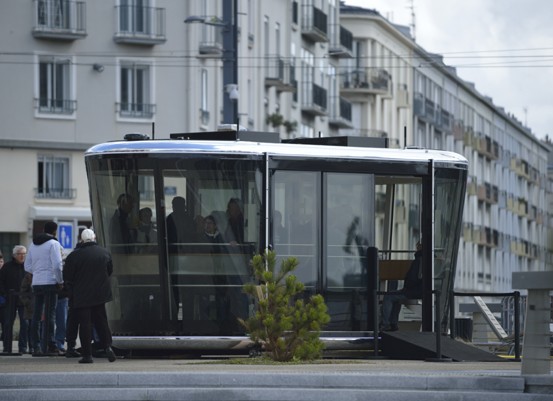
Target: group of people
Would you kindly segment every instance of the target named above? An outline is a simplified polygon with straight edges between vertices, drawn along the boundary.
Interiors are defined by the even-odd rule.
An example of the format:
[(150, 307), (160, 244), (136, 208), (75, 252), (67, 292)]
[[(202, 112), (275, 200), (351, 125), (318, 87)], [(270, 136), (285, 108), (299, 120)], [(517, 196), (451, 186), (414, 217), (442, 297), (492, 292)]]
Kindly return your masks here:
[(218, 220), (222, 219), (213, 213), (207, 216), (197, 216), (193, 218), (187, 209), (185, 199), (177, 195), (172, 202), (173, 211), (167, 217), (167, 235), (169, 244), (196, 243), (224, 243), (239, 244), (244, 242), (244, 229), (245, 223), (240, 200), (237, 198), (232, 198), (228, 201), (225, 219), (225, 228), (223, 232), (219, 231)]
[[(81, 240), (75, 249), (63, 261), (63, 249), (57, 238), (57, 224), (51, 221), (45, 223), (43, 232), (34, 237), (29, 249), (21, 245), (14, 246), (12, 260), (0, 267), (0, 309), (3, 309), (2, 330), (4, 352), (11, 352), (12, 330), (17, 315), (19, 319), (19, 353), (31, 353), (33, 357), (63, 355), (70, 357), (80, 357), (79, 363), (92, 363), (92, 338), (94, 330), (110, 362), (116, 361), (116, 356), (111, 346), (112, 340), (104, 303), (111, 301), (112, 296), (109, 278), (113, 270), (111, 255), (107, 250), (98, 246), (94, 232), (90, 229), (82, 230)], [(77, 334), (81, 344), (81, 353), (76, 350)], [(66, 341), (68, 350), (63, 347)]]
[(131, 253), (134, 251), (130, 244), (138, 243), (151, 244), (157, 242), (157, 232), (152, 221), (153, 213), (152, 209), (148, 207), (144, 207), (138, 211), (138, 223), (132, 224), (131, 219), (131, 215), (134, 205), (134, 201), (131, 195), (123, 193), (118, 196), (117, 203), (117, 208), (111, 218), (109, 227), (110, 241), (113, 244), (118, 244), (123, 246), (122, 251), (125, 253)]
[[(199, 216), (193, 217), (187, 206), (186, 199), (180, 196), (172, 198), (172, 211), (167, 217), (166, 222), (167, 238), (172, 250), (176, 248), (177, 244), (185, 244), (203, 242), (211, 243), (215, 242), (238, 243), (244, 243), (244, 216), (239, 198), (231, 198), (227, 205), (224, 233), (219, 231), (217, 223), (220, 217), (212, 214), (205, 217)], [(138, 222), (133, 225), (131, 215), (134, 205), (132, 196), (125, 194), (120, 194), (117, 200), (117, 208), (110, 221), (110, 243), (122, 246), (125, 253), (132, 253), (133, 249), (130, 244), (151, 244), (157, 242), (157, 231), (152, 221), (153, 213), (152, 209), (148, 207), (141, 208), (138, 212)]]

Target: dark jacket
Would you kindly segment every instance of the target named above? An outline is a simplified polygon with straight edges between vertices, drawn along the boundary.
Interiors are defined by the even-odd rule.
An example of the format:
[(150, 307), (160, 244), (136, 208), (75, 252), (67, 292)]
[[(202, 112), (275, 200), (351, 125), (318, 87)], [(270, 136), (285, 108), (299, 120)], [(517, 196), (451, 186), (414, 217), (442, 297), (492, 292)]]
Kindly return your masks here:
[[(26, 273), (24, 268), (24, 264), (20, 264), (14, 259), (9, 262), (5, 263), (0, 270), (0, 295), (5, 297), (7, 303), (7, 298), (10, 291), (11, 290), (19, 292), (22, 281)], [(21, 305), (20, 301), (17, 299), (19, 305)]]
[(403, 291), (407, 298), (412, 299), (418, 299), (422, 298), (422, 276), (421, 272), (422, 266), (421, 264), (422, 260), (422, 250), (420, 250), (415, 253), (415, 258), (411, 264), (410, 268), (407, 273), (405, 278), (404, 283)]
[(19, 297), (20, 301), (24, 307), (24, 320), (30, 320), (33, 318), (34, 302), (34, 297), (32, 291), (32, 274), (26, 272), (26, 274), (22, 281), (20, 289), (20, 293)]
[(97, 242), (86, 242), (77, 248), (67, 256), (64, 271), (64, 280), (72, 299), (72, 306), (75, 308), (89, 307), (103, 304), (112, 300), (112, 295), (109, 277), (113, 273), (113, 268), (111, 254), (105, 249), (97, 245)]

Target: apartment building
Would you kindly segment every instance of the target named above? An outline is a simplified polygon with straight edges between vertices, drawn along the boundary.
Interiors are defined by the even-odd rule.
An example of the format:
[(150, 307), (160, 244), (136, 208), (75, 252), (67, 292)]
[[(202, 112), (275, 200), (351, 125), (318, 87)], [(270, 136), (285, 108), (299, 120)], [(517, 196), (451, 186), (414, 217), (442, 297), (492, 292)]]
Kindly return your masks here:
[[(389, 137), (391, 146), (413, 145), (428, 148), (450, 150), (464, 155), (469, 161), (469, 179), (463, 217), (464, 227), (459, 250), (455, 290), (464, 291), (511, 292), (511, 277), (513, 271), (539, 271), (551, 268), (553, 250), (549, 228), (551, 219), (548, 204), (551, 194), (550, 180), (547, 175), (548, 149), (520, 121), (477, 91), (473, 84), (462, 80), (454, 69), (444, 64), (441, 56), (429, 53), (415, 43), (406, 28), (391, 24), (376, 11), (357, 7), (341, 6), (341, 24), (353, 33), (354, 48), (357, 52), (353, 60), (343, 61), (341, 73), (349, 77), (354, 70), (371, 79), (359, 86), (370, 87), (382, 75), (389, 77), (391, 91), (386, 94), (364, 94), (354, 90), (358, 98), (353, 98), (353, 115), (359, 110), (364, 119), (358, 126), (367, 127)], [(347, 94), (351, 89), (346, 85), (340, 88), (341, 93)], [(417, 221), (409, 221), (415, 234)], [(372, 74), (363, 71), (380, 71)]]
[(0, 93), (2, 126), (0, 130), (0, 176), (5, 188), (1, 197), (2, 223), (0, 227), (0, 243), (4, 252), (9, 254), (14, 243), (29, 243), (33, 232), (40, 231), (45, 220), (53, 219), (67, 226), (64, 246), (71, 248), (75, 243), (79, 227), (91, 225), (91, 218), (83, 152), (92, 144), (121, 138), (128, 132), (143, 132), (153, 135), (153, 123), (158, 131), (165, 133), (187, 129), (187, 117), (183, 111), (190, 100), (184, 73), (187, 61), (183, 38), (185, 33), (183, 21), (187, 11), (185, 2), (169, 2), (171, 9), (158, 6), (155, 1), (113, 1), (35, 0), (26, 2), (3, 2), (0, 6)]
[[(53, 219), (71, 228), (68, 249), (74, 245), (79, 227), (90, 226), (91, 220), (83, 152), (92, 144), (121, 138), (127, 133), (138, 132), (162, 139), (175, 132), (215, 130), (222, 123), (237, 123), (251, 130), (278, 130), (282, 138), (348, 135), (388, 137), (391, 147), (416, 146), (452, 150), (465, 155), (472, 164), (465, 206), (465, 226), (460, 246), (457, 282), (458, 289), (501, 291), (509, 289), (512, 270), (542, 270), (551, 265), (552, 248), (547, 239), (548, 227), (547, 149), (520, 123), (462, 79), (436, 55), (429, 54), (412, 40), (406, 27), (391, 24), (376, 11), (345, 6), (337, 0), (208, 0), (200, 2), (160, 0), (38, 0), (0, 3), (0, 120), (0, 177), (4, 185), (1, 200), (0, 246), (7, 255), (15, 243), (27, 243), (45, 220)], [(226, 111), (234, 113), (230, 122)]]

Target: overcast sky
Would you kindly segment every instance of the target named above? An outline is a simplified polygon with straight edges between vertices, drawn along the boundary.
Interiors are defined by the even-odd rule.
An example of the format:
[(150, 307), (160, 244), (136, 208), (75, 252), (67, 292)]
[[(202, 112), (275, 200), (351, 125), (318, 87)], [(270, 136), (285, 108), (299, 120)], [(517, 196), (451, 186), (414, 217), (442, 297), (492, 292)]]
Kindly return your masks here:
[(346, 4), (375, 9), (394, 23), (410, 26), (412, 22), (411, 5), (414, 5), (416, 42), (428, 52), (443, 54), (445, 64), (457, 67), (457, 73), (462, 79), (475, 83), (478, 92), (493, 98), (494, 103), (517, 117), (519, 121), (527, 125), (538, 138), (553, 137), (553, 26), (553, 0), (345, 0)]

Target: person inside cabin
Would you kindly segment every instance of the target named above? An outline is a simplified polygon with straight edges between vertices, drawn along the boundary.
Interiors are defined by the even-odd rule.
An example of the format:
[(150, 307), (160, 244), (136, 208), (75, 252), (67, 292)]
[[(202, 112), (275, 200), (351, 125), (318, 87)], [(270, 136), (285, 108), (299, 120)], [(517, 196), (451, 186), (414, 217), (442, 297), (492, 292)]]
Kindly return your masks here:
[(186, 244), (194, 241), (195, 233), (195, 225), (187, 209), (186, 199), (180, 196), (175, 196), (172, 201), (172, 207), (173, 211), (167, 217), (167, 230), (168, 242), (172, 247), (174, 252), (177, 248), (178, 244)]
[(222, 236), (218, 230), (217, 225), (213, 216), (209, 215), (204, 218), (204, 234), (203, 232), (202, 242), (215, 244), (219, 244), (223, 242)]
[(227, 242), (233, 245), (240, 244), (244, 242), (244, 217), (242, 209), (240, 200), (237, 198), (231, 198), (227, 205), (227, 212), (228, 223), (227, 227), (225, 231), (224, 237)]
[(273, 213), (273, 239), (275, 243), (276, 244), (286, 243), (286, 231), (284, 226), (283, 225), (282, 220), (283, 220), (281, 211), (275, 210)]
[(151, 208), (145, 207), (140, 209), (138, 215), (139, 221), (138, 226), (136, 230), (136, 242), (139, 243), (151, 244), (157, 242), (157, 232), (154, 228), (152, 220), (153, 213)]
[(402, 303), (406, 300), (411, 299), (422, 299), (422, 245), (420, 241), (416, 245), (416, 251), (414, 255), (414, 259), (404, 279), (404, 284), (402, 289), (395, 291), (391, 291), (384, 296), (382, 304), (382, 312), (381, 331), (398, 331), (398, 321)]
[[(131, 212), (133, 208), (133, 200), (131, 196), (125, 193), (121, 193), (117, 199), (117, 208), (112, 217), (110, 223), (110, 242), (113, 244), (128, 244), (132, 242), (131, 219)], [(125, 253), (130, 253), (130, 249), (126, 246), (123, 249)]]

